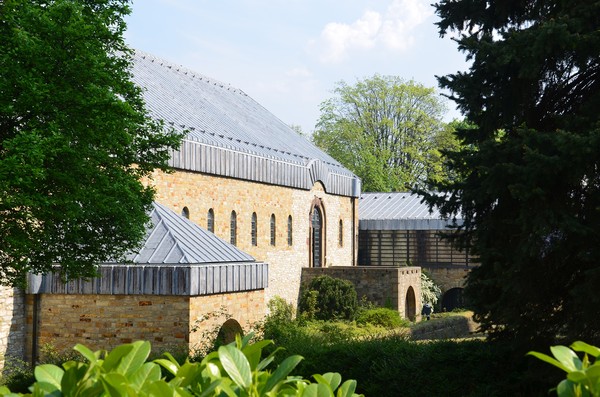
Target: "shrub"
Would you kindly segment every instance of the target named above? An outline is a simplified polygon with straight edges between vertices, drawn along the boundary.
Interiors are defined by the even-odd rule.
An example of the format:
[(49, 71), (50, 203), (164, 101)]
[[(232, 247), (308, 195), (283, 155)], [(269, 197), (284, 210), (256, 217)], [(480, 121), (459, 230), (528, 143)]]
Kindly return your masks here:
[(437, 303), (441, 294), (441, 289), (430, 277), (425, 271), (421, 271), (421, 298), (423, 303), (429, 303), (433, 306)]
[[(35, 382), (31, 388), (33, 396), (57, 395), (118, 396), (232, 396), (261, 396), (266, 395), (305, 396), (355, 396), (356, 381), (348, 380), (342, 384), (340, 374), (331, 372), (320, 375), (313, 375), (316, 384), (297, 376), (288, 376), (301, 360), (300, 356), (291, 356), (282, 361), (272, 372), (265, 369), (272, 362), (274, 353), (261, 360), (263, 348), (272, 342), (265, 341), (249, 344), (250, 337), (242, 338), (238, 336), (235, 343), (219, 347), (218, 351), (211, 353), (199, 363), (186, 362), (180, 365), (168, 352), (165, 358), (147, 362), (150, 351), (150, 343), (142, 341), (121, 345), (109, 352), (101, 351), (93, 352), (82, 344), (74, 347), (88, 362), (67, 361), (61, 367), (51, 364), (46, 364), (35, 367)], [(161, 376), (161, 366), (173, 376), (168, 380)], [(0, 395), (10, 394), (10, 390), (3, 385), (0, 389)]]
[(311, 280), (309, 284), (303, 288), (299, 305), (299, 309), (304, 315), (310, 319), (328, 320), (333, 319), (345, 319), (350, 320), (354, 319), (357, 310), (358, 304), (357, 294), (354, 285), (349, 281), (330, 277), (331, 276), (319, 276)]
[[(571, 348), (564, 346), (552, 346), (550, 349), (553, 357), (537, 352), (529, 352), (528, 354), (536, 357), (543, 361), (555, 366), (568, 373), (566, 379), (562, 380), (555, 389), (559, 397), (583, 396), (596, 397), (600, 397), (600, 359), (600, 349), (580, 341), (572, 343)], [(576, 352), (583, 353), (583, 360), (579, 358)], [(591, 356), (594, 360), (589, 360)]]
[(396, 328), (409, 325), (409, 322), (401, 318), (399, 312), (395, 310), (387, 308), (374, 308), (370, 309), (361, 310), (357, 316), (356, 320), (357, 324), (361, 324), (363, 325), (370, 324), (387, 328)]

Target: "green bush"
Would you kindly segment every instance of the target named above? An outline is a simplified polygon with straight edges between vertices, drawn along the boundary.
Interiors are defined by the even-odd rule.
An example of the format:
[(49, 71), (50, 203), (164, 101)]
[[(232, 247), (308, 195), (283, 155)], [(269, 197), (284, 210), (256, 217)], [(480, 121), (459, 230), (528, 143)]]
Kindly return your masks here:
[[(301, 377), (289, 375), (303, 358), (297, 355), (286, 358), (272, 371), (266, 369), (273, 361), (275, 352), (261, 360), (263, 349), (272, 342), (266, 341), (249, 344), (250, 337), (242, 338), (238, 336), (235, 343), (219, 347), (218, 351), (211, 353), (199, 363), (186, 362), (180, 365), (168, 352), (164, 358), (148, 362), (150, 343), (142, 341), (121, 345), (109, 352), (101, 351), (93, 352), (82, 344), (74, 347), (88, 362), (69, 361), (59, 366), (47, 364), (37, 366), (34, 371), (36, 382), (30, 387), (32, 397), (69, 395), (74, 396), (240, 396), (254, 397), (270, 395), (285, 396), (327, 396), (348, 397), (355, 396), (356, 381), (348, 380), (342, 384), (340, 374), (328, 372), (322, 375), (313, 375), (316, 384)], [(10, 389), (3, 385), (0, 389), (0, 395), (11, 395)], [(161, 375), (161, 366), (172, 375), (168, 380)]]
[(357, 294), (354, 286), (350, 281), (339, 279), (324, 275), (312, 279), (308, 285), (303, 287), (299, 304), (299, 311), (308, 319), (328, 320), (335, 319), (345, 319), (350, 320), (354, 319), (358, 306)]
[(373, 308), (359, 311), (355, 323), (363, 325), (370, 324), (387, 328), (396, 328), (409, 325), (409, 322), (401, 318), (399, 312), (395, 310), (387, 308)]
[[(543, 361), (555, 366), (568, 373), (566, 379), (562, 380), (555, 389), (559, 397), (600, 397), (600, 359), (600, 349), (580, 341), (572, 343), (571, 348), (564, 346), (552, 346), (550, 349), (553, 357), (537, 352), (529, 352), (528, 354), (536, 357)], [(583, 360), (579, 358), (576, 352), (583, 353)]]

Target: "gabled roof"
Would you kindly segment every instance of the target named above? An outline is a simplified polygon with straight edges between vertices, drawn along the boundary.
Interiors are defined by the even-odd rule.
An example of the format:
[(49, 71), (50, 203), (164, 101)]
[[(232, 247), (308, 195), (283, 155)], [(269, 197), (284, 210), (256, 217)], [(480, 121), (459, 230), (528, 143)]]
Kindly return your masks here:
[(321, 181), (329, 193), (356, 196), (360, 193), (360, 180), (338, 162), (304, 138), (242, 91), (223, 83), (137, 50), (133, 59), (133, 81), (142, 88), (147, 108), (153, 117), (163, 120), (178, 131), (187, 132), (181, 150), (173, 154), (170, 166), (174, 167), (244, 179), (305, 189), (310, 189), (317, 180)]
[(254, 258), (187, 219), (179, 215), (162, 205), (155, 202), (151, 214), (151, 223), (142, 247), (137, 254), (131, 254), (127, 259), (137, 264), (208, 264), (242, 262), (255, 262)]
[[(435, 207), (430, 211), (429, 207), (426, 203), (422, 202), (422, 197), (415, 194), (404, 192), (396, 192), (392, 193), (362, 193), (359, 202), (359, 230), (440, 230), (445, 229), (452, 224), (452, 220), (443, 219), (439, 211)], [(461, 223), (461, 219), (457, 219), (457, 223)]]

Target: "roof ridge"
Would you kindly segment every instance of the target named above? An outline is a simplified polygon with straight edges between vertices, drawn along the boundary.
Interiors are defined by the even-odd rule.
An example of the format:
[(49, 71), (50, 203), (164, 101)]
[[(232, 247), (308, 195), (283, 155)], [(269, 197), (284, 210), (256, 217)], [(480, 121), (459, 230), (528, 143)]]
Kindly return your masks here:
[(145, 59), (147, 58), (151, 60), (151, 62), (155, 62), (167, 68), (183, 74), (197, 80), (203, 81), (209, 84), (215, 85), (227, 90), (238, 93), (244, 96), (248, 96), (243, 90), (223, 81), (207, 76), (184, 66), (162, 58), (138, 49), (132, 50), (138, 55)]
[[(175, 247), (181, 251), (182, 255), (182, 259), (186, 259), (184, 260), (188, 262), (192, 259), (190, 259), (186, 249), (182, 245), (179, 239), (174, 234), (171, 228), (167, 219), (163, 215), (160, 211), (156, 211), (156, 214), (159, 219), (159, 223), (161, 223), (165, 226), (166, 233), (174, 242), (173, 246), (170, 250), (171, 253)], [(156, 202), (154, 202), (155, 206), (155, 209), (159, 206), (166, 210), (163, 206)]]

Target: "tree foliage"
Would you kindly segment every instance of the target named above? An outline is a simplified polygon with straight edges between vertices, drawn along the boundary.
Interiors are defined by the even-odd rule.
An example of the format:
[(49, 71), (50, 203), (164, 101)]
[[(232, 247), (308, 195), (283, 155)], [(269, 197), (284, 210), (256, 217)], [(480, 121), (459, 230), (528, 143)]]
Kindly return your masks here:
[(131, 52), (124, 43), (124, 16), (130, 12), (127, 0), (74, 1), (70, 0), (8, 0), (0, 2), (0, 161), (0, 282), (6, 284), (20, 283), (27, 271), (44, 272), (58, 262), (64, 274), (72, 277), (93, 275), (97, 263), (116, 258), (137, 245), (143, 236), (154, 191), (140, 181), (157, 167), (164, 168), (168, 157), (167, 147), (177, 147), (180, 137), (170, 132), (163, 132), (161, 124), (147, 117), (140, 90), (130, 80)]
[(444, 174), (440, 152), (449, 145), (453, 146), (455, 141), (449, 130), (442, 121), (445, 108), (442, 98), (438, 96), (433, 88), (428, 88), (413, 81), (405, 81), (399, 77), (377, 75), (360, 81), (352, 86), (342, 81), (338, 83), (334, 90), (335, 96), (321, 104), (321, 115), (313, 136), (313, 142), (360, 177), (365, 191), (404, 191), (416, 185), (422, 184), (427, 178), (443, 178)]
[(462, 1), (442, 0), (436, 6), (441, 34), (456, 33), (459, 47), (472, 62), (470, 70), (439, 78), (440, 84), (452, 92), (452, 98), (475, 127), (456, 132), (464, 145), (449, 156), (449, 168), (459, 176), (456, 180), (432, 185), (442, 194), (429, 196), (429, 203), (439, 205), (446, 215), (462, 212), (464, 220), (461, 244), (469, 247), (480, 259), (481, 265), (470, 273), (465, 292), (483, 327), (494, 337), (508, 337), (522, 342), (548, 343), (557, 338), (585, 338), (596, 343), (600, 338), (600, 296), (597, 292), (600, 284), (600, 48), (600, 2), (587, 0), (545, 1), (532, 0), (509, 2), (474, 0)]

